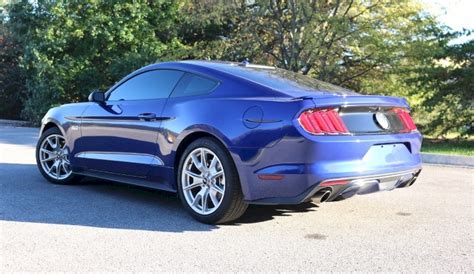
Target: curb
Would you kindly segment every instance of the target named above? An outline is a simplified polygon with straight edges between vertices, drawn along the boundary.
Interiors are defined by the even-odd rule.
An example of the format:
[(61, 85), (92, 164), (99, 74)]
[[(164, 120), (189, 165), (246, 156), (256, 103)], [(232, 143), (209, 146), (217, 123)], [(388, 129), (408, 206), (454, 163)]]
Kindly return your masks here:
[(32, 125), (31, 123), (27, 121), (13, 120), (4, 119), (0, 119), (0, 126), (4, 126), (21, 127), (31, 127)]
[[(465, 156), (451, 155), (428, 153), (421, 153), (421, 158), (423, 163), (434, 164), (446, 165), (459, 166), (474, 168), (474, 156)], [(26, 121), (12, 120), (0, 119), (0, 126), (24, 127), (32, 127), (31, 123)]]
[(425, 163), (435, 164), (448, 165), (462, 166), (469, 167), (474, 167), (474, 157), (472, 156), (468, 156), (446, 155), (442, 154), (426, 153), (421, 153), (422, 162)]

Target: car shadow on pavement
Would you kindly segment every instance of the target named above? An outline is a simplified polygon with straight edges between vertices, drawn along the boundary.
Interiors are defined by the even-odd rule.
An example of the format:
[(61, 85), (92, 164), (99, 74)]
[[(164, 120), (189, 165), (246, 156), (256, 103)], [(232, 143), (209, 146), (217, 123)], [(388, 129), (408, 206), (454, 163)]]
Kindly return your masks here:
[[(0, 163), (0, 220), (8, 221), (72, 225), (107, 228), (172, 232), (199, 231), (211, 231), (219, 228), (219, 226), (208, 225), (197, 222), (185, 212), (176, 194), (167, 192), (120, 184), (101, 180), (87, 179), (76, 185), (56, 185), (48, 183), (40, 174), (35, 165), (31, 164), (12, 164)], [(307, 203), (302, 205), (288, 206), (250, 206), (247, 212), (235, 224), (242, 224), (260, 222), (271, 220), (276, 216), (283, 216), (298, 212), (307, 212), (317, 206)]]
[(318, 208), (318, 205), (310, 202), (300, 204), (292, 205), (250, 205), (245, 214), (234, 223), (236, 225), (261, 222), (272, 220), (279, 216), (291, 216), (297, 213), (302, 213), (314, 211)]

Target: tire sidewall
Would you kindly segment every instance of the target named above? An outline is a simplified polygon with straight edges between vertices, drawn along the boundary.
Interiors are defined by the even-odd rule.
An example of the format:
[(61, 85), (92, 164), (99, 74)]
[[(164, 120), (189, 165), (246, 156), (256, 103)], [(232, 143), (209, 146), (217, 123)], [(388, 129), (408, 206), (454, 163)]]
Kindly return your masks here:
[[(226, 149), (215, 141), (209, 138), (201, 138), (191, 143), (185, 150), (180, 159), (177, 176), (177, 181), (178, 195), (183, 205), (190, 214), (198, 220), (205, 223), (215, 223), (222, 219), (230, 208), (232, 203), (232, 199), (235, 194), (236, 188), (234, 184), (240, 184), (237, 175), (234, 164)], [(196, 212), (189, 206), (184, 196), (181, 179), (182, 177), (182, 172), (185, 160), (191, 152), (200, 147), (208, 149), (217, 155), (223, 167), (225, 175), (225, 187), (223, 200), (217, 209), (217, 210), (212, 213), (207, 215), (203, 215)]]

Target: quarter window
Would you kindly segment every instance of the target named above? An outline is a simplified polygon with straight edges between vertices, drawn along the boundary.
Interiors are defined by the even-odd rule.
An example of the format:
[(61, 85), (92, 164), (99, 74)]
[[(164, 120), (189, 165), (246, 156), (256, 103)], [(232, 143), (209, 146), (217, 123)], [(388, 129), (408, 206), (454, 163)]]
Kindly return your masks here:
[(128, 100), (138, 100), (155, 99), (168, 98), (176, 84), (184, 73), (180, 71), (172, 70), (154, 70), (139, 74), (128, 80), (112, 91), (108, 99), (109, 101)]
[(210, 93), (218, 84), (216, 81), (190, 73), (186, 73), (179, 82), (172, 94), (171, 97), (179, 97), (206, 94)]

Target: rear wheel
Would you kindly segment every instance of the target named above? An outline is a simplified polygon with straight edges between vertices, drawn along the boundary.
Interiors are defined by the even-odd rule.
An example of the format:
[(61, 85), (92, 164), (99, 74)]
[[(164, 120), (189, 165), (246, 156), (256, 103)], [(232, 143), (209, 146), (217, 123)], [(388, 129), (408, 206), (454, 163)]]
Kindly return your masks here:
[(79, 179), (79, 177), (73, 174), (69, 160), (69, 150), (67, 146), (66, 139), (58, 128), (50, 128), (42, 134), (37, 144), (36, 151), (36, 159), (37, 165), (42, 175), (49, 181), (56, 184), (68, 184)]
[(180, 160), (178, 176), (178, 190), (180, 198), (184, 206), (191, 215), (198, 220), (205, 223), (223, 223), (232, 221), (238, 218), (244, 213), (248, 206), (244, 201), (237, 172), (233, 162), (225, 148), (217, 142), (210, 138), (202, 138), (193, 142), (187, 147)]

